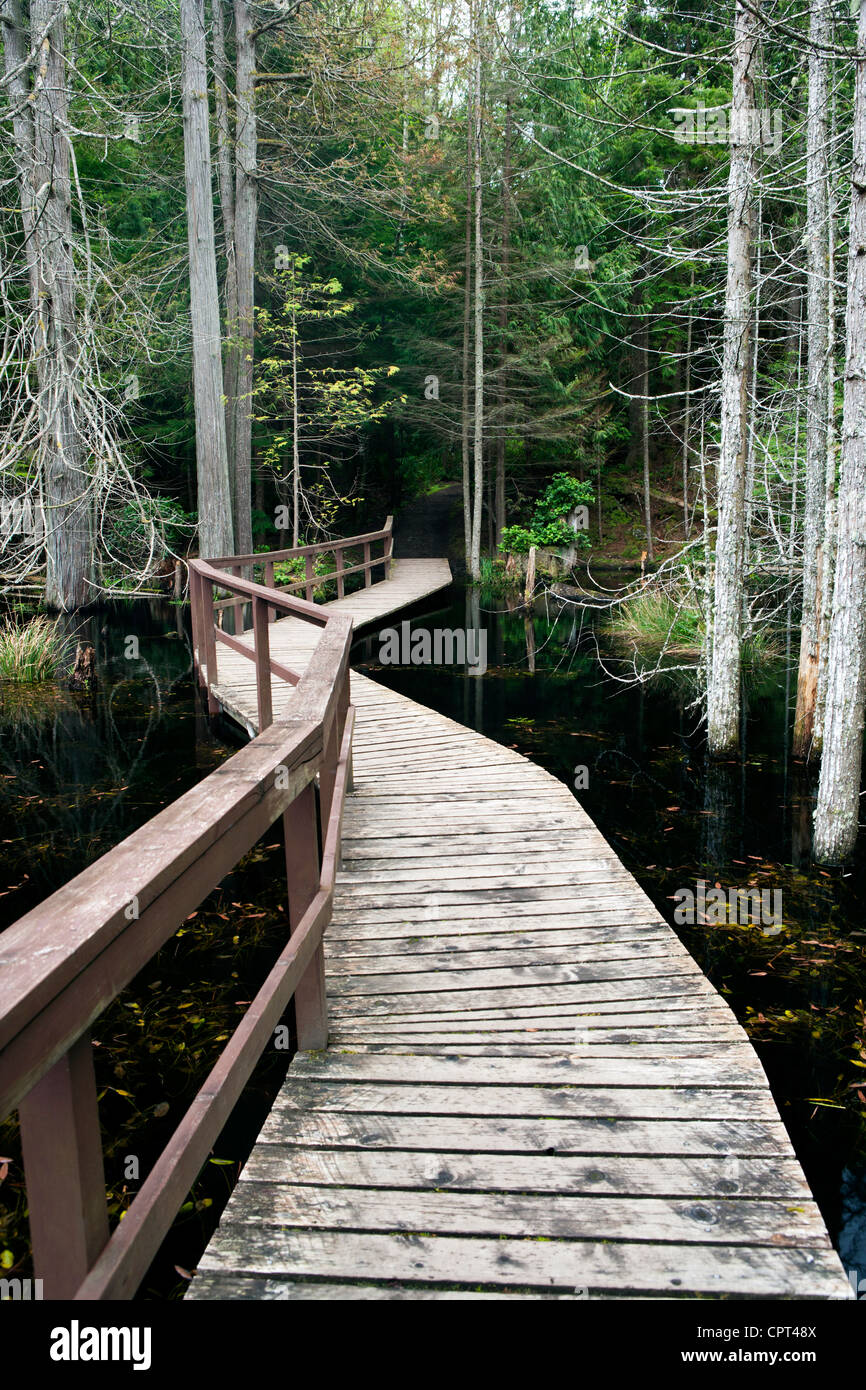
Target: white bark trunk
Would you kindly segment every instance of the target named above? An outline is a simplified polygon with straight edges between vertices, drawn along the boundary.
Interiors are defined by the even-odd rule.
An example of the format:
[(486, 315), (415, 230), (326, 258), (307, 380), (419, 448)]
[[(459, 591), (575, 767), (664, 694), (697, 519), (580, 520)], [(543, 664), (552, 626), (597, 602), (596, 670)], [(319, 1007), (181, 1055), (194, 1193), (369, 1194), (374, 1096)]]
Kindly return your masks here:
[(708, 744), (711, 754), (724, 754), (738, 747), (739, 735), (742, 610), (744, 589), (745, 484), (748, 444), (748, 381), (750, 326), (751, 255), (754, 190), (754, 124), (749, 114), (754, 108), (753, 70), (758, 40), (758, 21), (741, 0), (736, 0), (730, 162), (728, 189), (728, 250), (724, 332), (720, 447), (712, 645), (708, 687)]
[(196, 439), (200, 554), (204, 557), (233, 553), (231, 494), (227, 455), (221, 355), (221, 340), (214, 230), (204, 11), (203, 0), (180, 0), (185, 174), (187, 208)]
[(475, 78), (474, 183), (474, 218), (475, 226), (474, 249), (474, 430), (473, 446), (474, 489), (470, 567), (471, 578), (478, 580), (481, 574), (480, 557), (484, 473), (483, 468), (484, 416), (484, 359), (483, 326), (484, 298), (481, 153), (481, 63), (480, 34), (476, 28)]
[(237, 277), (235, 250), (234, 177), (231, 139), (231, 126), (228, 104), (227, 69), (225, 46), (224, 0), (211, 0), (213, 24), (214, 82), (218, 177), (226, 263), (225, 301), (226, 311), (226, 339), (224, 374), (224, 392), (226, 399), (226, 421), (227, 451), (230, 473), (234, 474), (234, 404), (237, 391), (238, 347), (236, 341), (238, 316)]
[(828, 221), (827, 225), (828, 301), (826, 443), (823, 536), (820, 559), (822, 579), (820, 587), (818, 686), (812, 740), (813, 751), (822, 751), (827, 688), (829, 641), (835, 570), (837, 442), (835, 394), (836, 374), (836, 297), (835, 290), (837, 222), (836, 173), (833, 151), (835, 138), (835, 93), (830, 96), (830, 152), (827, 183)]
[(257, 137), (254, 83), (256, 53), (252, 21), (246, 0), (235, 0), (235, 22), (237, 53), (236, 86), (236, 179), (235, 202), (235, 257), (236, 261), (239, 347), (233, 432), (233, 462), (235, 538), (239, 553), (250, 553), (252, 549), (251, 511), (252, 427), (252, 404), (254, 353), (254, 263), (258, 205), (257, 168)]
[[(824, 745), (815, 820), (815, 856), (822, 862), (836, 862), (850, 855), (857, 839), (866, 683), (866, 56), (858, 56), (856, 63), (853, 123), (852, 185), (849, 220), (845, 370), (840, 477), (837, 516), (836, 569), (829, 643)], [(857, 54), (866, 55), (866, 0), (860, 2)]]
[(809, 75), (807, 131), (806, 243), (807, 247), (807, 394), (804, 541), (801, 635), (793, 745), (794, 756), (807, 757), (812, 744), (818, 681), (820, 615), (822, 598), (819, 583), (819, 551), (823, 543), (828, 414), (829, 202), (828, 134), (828, 57), (817, 45), (828, 45), (832, 37), (832, 0), (812, 0), (810, 31)]
[(472, 543), (472, 511), (470, 457), (469, 366), (470, 356), (471, 282), (472, 250), (472, 182), (474, 111), (471, 79), (467, 100), (467, 135), (465, 232), (462, 379), (461, 445), (462, 463), (464, 536), (464, 552), (466, 568), (470, 567)]
[(649, 447), (649, 330), (647, 325), (643, 333), (643, 384), (641, 408), (642, 450), (645, 522), (645, 530), (647, 546), (647, 557), (650, 562), (654, 561), (651, 506)]

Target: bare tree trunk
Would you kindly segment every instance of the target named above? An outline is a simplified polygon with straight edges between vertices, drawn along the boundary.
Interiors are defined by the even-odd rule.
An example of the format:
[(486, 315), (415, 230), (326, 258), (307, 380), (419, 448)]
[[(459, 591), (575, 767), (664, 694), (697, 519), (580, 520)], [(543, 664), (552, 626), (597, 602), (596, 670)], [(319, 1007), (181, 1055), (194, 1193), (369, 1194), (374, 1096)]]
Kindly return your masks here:
[(203, 0), (180, 0), (182, 51), (184, 147), (189, 256), (196, 439), (200, 555), (205, 557), (230, 554), (233, 550), (230, 483), (227, 456), (212, 193), (204, 11)]
[(461, 441), (462, 461), (464, 535), (464, 552), (466, 567), (470, 567), (472, 542), (472, 514), (469, 440), (470, 436), (469, 409), (469, 370), (470, 348), (472, 235), (472, 162), (474, 113), (472, 95), (472, 81), (470, 77), (467, 98), (467, 138), (464, 288), (463, 327)]
[(804, 540), (801, 634), (793, 742), (794, 757), (806, 757), (812, 742), (818, 683), (820, 614), (822, 605), (820, 556), (823, 540), (827, 448), (829, 359), (828, 355), (829, 263), (828, 58), (820, 46), (829, 44), (832, 36), (832, 0), (811, 0), (809, 67), (806, 192), (807, 198), (806, 242), (807, 246), (807, 388)]
[(824, 743), (815, 820), (815, 857), (822, 862), (836, 862), (851, 854), (857, 840), (866, 683), (866, 55), (866, 0), (860, 0), (853, 119), (853, 148), (847, 285), (846, 346), (840, 479), (837, 512), (836, 570), (829, 647)]
[(297, 304), (295, 285), (295, 263), (293, 259), (292, 268), (292, 467), (293, 489), (293, 548), (299, 547), (300, 523), (301, 482), (300, 473), (299, 430), (298, 383)]
[[(87, 466), (87, 444), (81, 433), (77, 399), (82, 387), (73, 255), (67, 74), (64, 52), (66, 5), (60, 0), (33, 0), (30, 9), (31, 43), (27, 39), (19, 0), (6, 0), (2, 12), (6, 72), (10, 76), (9, 97), (17, 109), (13, 122), (32, 316), (33, 354), (36, 366), (40, 428), (40, 482), (45, 520), (46, 604), (65, 611), (93, 601), (94, 513), (91, 478)], [(28, 49), (39, 41), (31, 89), (26, 66)]]
[(495, 487), (495, 544), (499, 545), (506, 522), (505, 495), (506, 418), (507, 406), (507, 368), (508, 344), (507, 339), (509, 296), (510, 250), (512, 101), (510, 92), (506, 98), (506, 111), (503, 158), (503, 189), (501, 290), (499, 314), (500, 345), (501, 359), (499, 393), (500, 419), (496, 450)]
[(235, 219), (234, 174), (231, 141), (231, 127), (228, 106), (227, 68), (225, 47), (224, 0), (211, 0), (213, 24), (214, 80), (218, 177), (226, 262), (225, 302), (226, 308), (226, 339), (224, 373), (227, 449), (230, 475), (234, 477), (234, 418), (239, 348), (237, 340), (238, 324), (237, 273), (235, 255)]
[(649, 440), (649, 327), (645, 325), (642, 337), (642, 352), (643, 360), (641, 418), (645, 523), (647, 546), (647, 557), (651, 563), (654, 559), (650, 487)]
[(480, 559), (484, 472), (483, 461), (484, 401), (484, 365), (483, 320), (484, 299), (482, 203), (481, 140), (481, 44), (480, 24), (476, 21), (475, 74), (474, 174), (474, 376), (474, 416), (473, 433), (474, 493), (470, 563), (470, 574), (473, 579), (479, 579), (481, 572)]
[(728, 248), (723, 357), (720, 454), (718, 473), (718, 521), (716, 541), (712, 647), (708, 687), (708, 744), (711, 754), (723, 754), (738, 747), (739, 733), (742, 612), (744, 588), (745, 487), (748, 441), (748, 390), (752, 232), (754, 191), (754, 123), (749, 114), (754, 108), (753, 68), (758, 40), (758, 20), (742, 0), (736, 0), (730, 163), (728, 190)]
[(254, 358), (254, 304), (255, 288), (254, 265), (258, 202), (257, 171), (257, 138), (254, 84), (256, 53), (252, 21), (246, 0), (235, 0), (235, 22), (237, 53), (236, 86), (236, 165), (235, 232), (239, 347), (233, 433), (234, 457), (234, 511), (236, 543), (239, 553), (250, 553), (252, 549), (251, 504), (252, 402)]
[(690, 531), (689, 498), (690, 413), (691, 409), (691, 361), (694, 308), (693, 302), (694, 282), (694, 264), (690, 271), (690, 295), (685, 358), (684, 405), (682, 447), (682, 474), (684, 533), (685, 540), (689, 541)]
[(835, 95), (831, 95), (830, 133), (831, 149), (827, 182), (827, 236), (828, 294), (827, 317), (827, 373), (826, 442), (823, 539), (819, 557), (821, 570), (818, 651), (818, 686), (811, 748), (818, 754), (822, 750), (828, 676), (829, 639), (835, 571), (837, 444), (835, 394), (836, 372), (835, 358), (836, 350), (835, 272), (836, 259), (837, 205), (835, 183), (836, 171), (832, 153), (835, 136)]

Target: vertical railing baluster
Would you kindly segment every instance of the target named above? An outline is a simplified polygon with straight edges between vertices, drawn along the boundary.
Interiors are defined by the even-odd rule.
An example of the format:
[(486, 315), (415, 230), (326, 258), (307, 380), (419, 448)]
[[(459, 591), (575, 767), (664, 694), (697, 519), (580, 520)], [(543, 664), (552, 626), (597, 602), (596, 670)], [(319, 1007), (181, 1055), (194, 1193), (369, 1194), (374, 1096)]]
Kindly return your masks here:
[(272, 722), (272, 699), (268, 620), (268, 606), (264, 600), (257, 597), (253, 599), (253, 623), (257, 693), (258, 719), (258, 733), (263, 732)]
[(201, 600), (201, 580), (196, 570), (190, 564), (189, 573), (189, 583), (191, 624), (195, 675), (200, 687), (204, 686), (204, 680), (202, 666), (204, 658), (203, 650)]
[[(350, 703), (350, 670), (347, 668), (340, 696), (338, 721), (340, 729), (340, 743), (341, 745), (345, 726), (346, 718)], [(354, 791), (353, 762), (353, 750), (351, 748), (349, 754), (346, 779), (346, 795)]]
[[(272, 590), (275, 586), (275, 575), (274, 577), (275, 564), (273, 560), (268, 560), (265, 566), (265, 585)], [(276, 618), (276, 609), (269, 607), (268, 612), (268, 621), (273, 622)]]
[(214, 633), (214, 599), (213, 582), (201, 575), (201, 601), (203, 652), (206, 669), (206, 681), (209, 713), (215, 715), (219, 709), (218, 702), (212, 693), (212, 687), (217, 684), (217, 668), (216, 641)]
[[(244, 630), (243, 619), (243, 601), (239, 597), (238, 600), (233, 606), (233, 612), (234, 616), (233, 623), (235, 636), (241, 636)], [(230, 572), (236, 577), (243, 578), (243, 566), (231, 566)]]
[(393, 518), (389, 515), (386, 519), (385, 527), (386, 533), (384, 549), (385, 569), (385, 580), (390, 578), (391, 567), (393, 552)]
[(338, 548), (334, 551), (337, 573), (337, 595), (339, 600), (345, 597), (345, 584), (343, 575), (339, 572), (343, 570), (343, 553), (342, 549)]
[(313, 597), (314, 585), (313, 581), (314, 577), (314, 570), (313, 557), (308, 554), (305, 558), (305, 567), (306, 585), (305, 594), (308, 602), (313, 602)]
[(44, 1298), (70, 1300), (107, 1242), (109, 1234), (100, 1126), (90, 1033), (85, 1033), (33, 1088), (19, 1106), (19, 1113), (35, 1277), (42, 1279)]
[[(315, 784), (310, 782), (283, 815), (289, 910), (290, 933), (295, 930), (308, 906), (319, 890), (320, 871), (319, 833)], [(294, 1000), (299, 1050), (321, 1050), (327, 1046), (328, 1028), (325, 983), (324, 951), (321, 942), (295, 992)]]
[(364, 561), (365, 569), (364, 573), (365, 581), (365, 587), (371, 586), (372, 582), (371, 547), (371, 543), (368, 541), (364, 543)]

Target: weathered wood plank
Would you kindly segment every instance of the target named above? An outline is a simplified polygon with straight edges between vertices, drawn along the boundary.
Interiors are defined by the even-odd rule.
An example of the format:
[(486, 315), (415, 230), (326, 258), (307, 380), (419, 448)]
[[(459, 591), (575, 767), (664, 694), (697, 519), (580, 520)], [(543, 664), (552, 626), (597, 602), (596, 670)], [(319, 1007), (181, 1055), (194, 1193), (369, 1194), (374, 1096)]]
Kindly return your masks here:
[(636, 1001), (693, 995), (712, 996), (713, 990), (702, 976), (683, 973), (679, 978), (657, 977), (624, 981), (603, 981), (584, 984), (549, 983), (542, 986), (527, 984), (513, 988), (439, 991), (434, 994), (407, 993), (332, 998), (333, 1018), (379, 1017), (383, 1014), (400, 1015), (461, 1009), (558, 1004), (584, 1004), (631, 999)]
[(284, 1085), (275, 1102), (274, 1110), (331, 1110), (340, 1112), (495, 1116), (647, 1119), (778, 1120), (778, 1113), (768, 1089), (723, 1087), (615, 1087), (592, 1086), (568, 1088), (452, 1085), (394, 1086), (386, 1083), (304, 1082), (297, 1080)]
[(343, 1147), (365, 1149), (434, 1150), (539, 1154), (620, 1154), (776, 1156), (795, 1157), (790, 1140), (780, 1120), (666, 1120), (630, 1118), (567, 1118), (424, 1114), (348, 1112), (278, 1107), (270, 1113), (261, 1141), (317, 1148)]
[(411, 1231), (455, 1235), (497, 1235), (576, 1239), (604, 1239), (612, 1229), (623, 1239), (742, 1245), (799, 1246), (826, 1250), (831, 1245), (815, 1202), (765, 1200), (620, 1198), (438, 1191), (323, 1187), (314, 1190), (291, 1182), (242, 1182), (234, 1206), (233, 1221), (247, 1225), (366, 1231)]
[(370, 1234), (265, 1230), (257, 1232), (252, 1263), (244, 1226), (230, 1226), (200, 1262), (201, 1271), (248, 1271), (273, 1275), (381, 1279), (385, 1271), (392, 1280), (538, 1288), (585, 1288), (592, 1294), (616, 1291), (671, 1293), (681, 1291), (719, 1296), (851, 1298), (851, 1289), (840, 1275), (838, 1257), (830, 1251), (731, 1246), (547, 1241)]

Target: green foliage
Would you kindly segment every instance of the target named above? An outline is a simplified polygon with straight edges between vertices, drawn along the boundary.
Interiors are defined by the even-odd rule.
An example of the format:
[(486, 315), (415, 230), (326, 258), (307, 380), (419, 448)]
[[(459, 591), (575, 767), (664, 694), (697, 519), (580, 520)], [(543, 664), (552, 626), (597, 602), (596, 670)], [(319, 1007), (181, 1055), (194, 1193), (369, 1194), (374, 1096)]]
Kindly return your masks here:
[(594, 490), (591, 484), (577, 479), (565, 473), (557, 473), (536, 503), (530, 528), (516, 525), (504, 529), (500, 543), (500, 550), (515, 553), (527, 553), (532, 546), (561, 550), (574, 545), (588, 549), (589, 540), (584, 531), (575, 531), (566, 520), (567, 514), (576, 506), (590, 506), (594, 501)]

